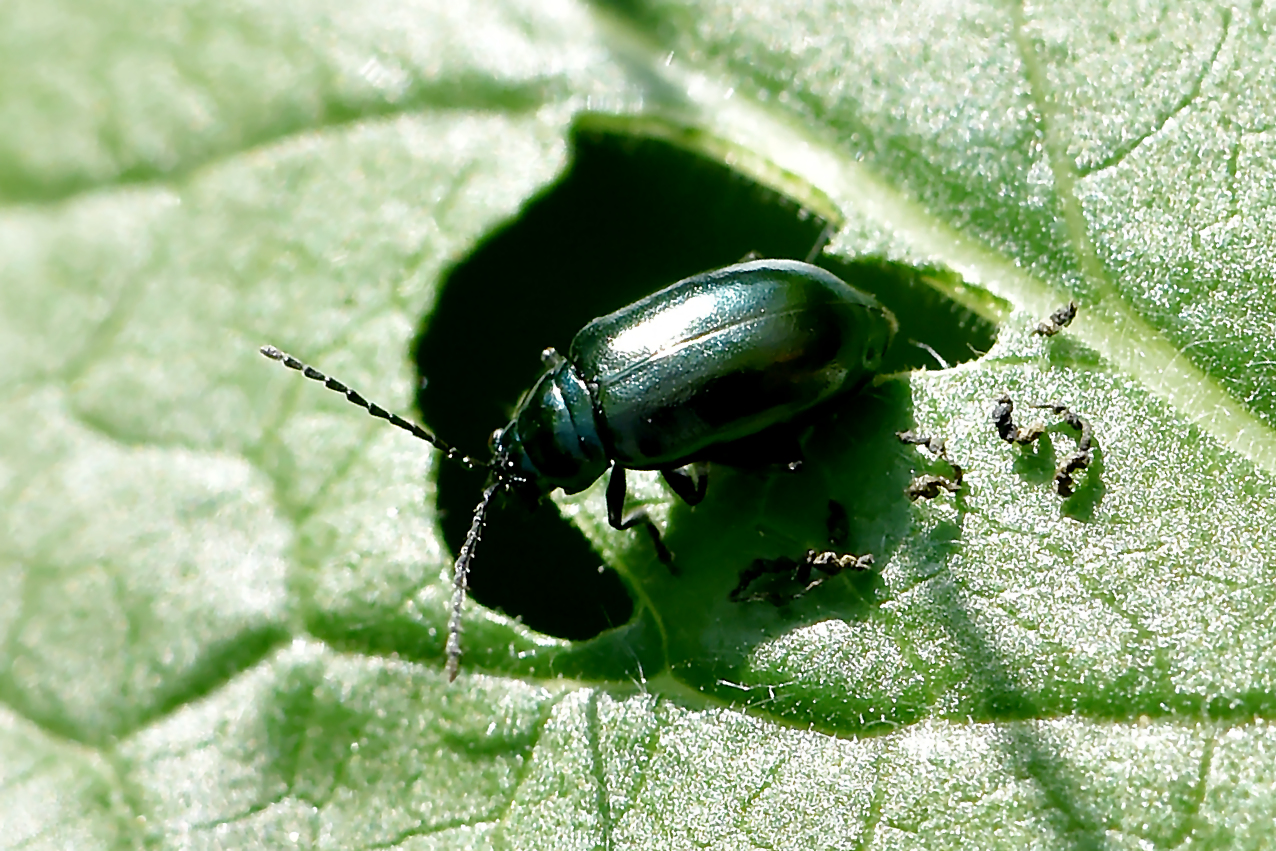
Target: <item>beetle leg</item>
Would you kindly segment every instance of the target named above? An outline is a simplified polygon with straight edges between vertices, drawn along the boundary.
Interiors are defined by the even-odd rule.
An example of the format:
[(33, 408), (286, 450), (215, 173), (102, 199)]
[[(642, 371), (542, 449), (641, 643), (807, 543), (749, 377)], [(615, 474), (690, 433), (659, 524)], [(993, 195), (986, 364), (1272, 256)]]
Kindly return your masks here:
[(625, 515), (624, 506), (626, 492), (625, 469), (618, 464), (613, 464), (606, 491), (606, 500), (609, 524), (614, 528), (620, 530), (626, 530), (642, 523), (651, 539), (658, 558), (669, 570), (672, 575), (680, 573), (673, 563), (671, 554), (661, 538), (659, 531), (644, 509), (638, 508)]
[(695, 462), (682, 467), (662, 470), (662, 476), (676, 494), (688, 505), (695, 506), (703, 500), (707, 489), (707, 483), (709, 464), (702, 462)]

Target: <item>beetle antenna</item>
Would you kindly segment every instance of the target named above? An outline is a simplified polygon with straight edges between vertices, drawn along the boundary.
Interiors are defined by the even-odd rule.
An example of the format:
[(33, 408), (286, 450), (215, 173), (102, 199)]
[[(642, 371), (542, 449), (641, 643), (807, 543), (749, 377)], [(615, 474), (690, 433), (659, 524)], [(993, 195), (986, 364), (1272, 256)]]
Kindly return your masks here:
[(504, 485), (499, 480), (487, 486), (474, 512), (470, 529), (454, 565), (453, 576), (453, 590), (446, 648), (446, 659), (445, 671), (449, 682), (454, 681), (457, 675), (461, 653), (461, 610), (466, 597), (470, 564), (484, 528), (487, 510), (497, 490)]
[(266, 357), (279, 362), (289, 368), (300, 372), (307, 378), (323, 384), (326, 388), (343, 395), (351, 403), (366, 410), (371, 416), (387, 421), (392, 424), (439, 449), (447, 458), (473, 470), (490, 470), (490, 464), (469, 458), (418, 425), (367, 400), (356, 391), (273, 346), (267, 345), (260, 348), (260, 353)]

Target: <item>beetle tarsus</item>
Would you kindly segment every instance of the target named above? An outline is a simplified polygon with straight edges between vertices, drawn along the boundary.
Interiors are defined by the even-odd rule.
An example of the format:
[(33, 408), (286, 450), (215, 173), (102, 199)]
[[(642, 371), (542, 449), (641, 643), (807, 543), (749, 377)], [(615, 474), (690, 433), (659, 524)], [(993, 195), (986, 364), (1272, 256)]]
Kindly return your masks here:
[(680, 575), (681, 571), (674, 563), (672, 554), (664, 543), (661, 534), (652, 520), (647, 516), (645, 511), (638, 510), (625, 519), (630, 525), (624, 528), (629, 528), (639, 523), (643, 524), (651, 540), (658, 559), (667, 568), (671, 575), (676, 576)]
[(673, 562), (672, 554), (662, 540), (659, 530), (644, 509), (639, 508), (624, 514), (624, 503), (627, 491), (625, 473), (625, 468), (615, 464), (610, 475), (606, 491), (606, 501), (609, 525), (618, 530), (627, 530), (637, 525), (642, 524), (650, 537), (659, 560), (667, 567), (671, 574), (678, 575), (680, 572)]

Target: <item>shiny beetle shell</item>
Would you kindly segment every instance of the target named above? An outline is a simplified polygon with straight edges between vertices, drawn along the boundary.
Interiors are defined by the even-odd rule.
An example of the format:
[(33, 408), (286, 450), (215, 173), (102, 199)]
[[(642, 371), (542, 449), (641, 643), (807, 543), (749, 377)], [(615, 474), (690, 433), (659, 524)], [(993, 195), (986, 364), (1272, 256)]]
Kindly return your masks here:
[(696, 275), (586, 325), (572, 341), (568, 356), (591, 393), (604, 448), (615, 462), (631, 468), (652, 469), (685, 463), (707, 448), (742, 438), (788, 420), (834, 396), (858, 387), (876, 372), (895, 329), (894, 319), (878, 302), (819, 267), (796, 261), (759, 260)]
[(894, 316), (869, 295), (855, 289), (823, 269), (797, 260), (756, 260), (692, 276), (586, 325), (573, 339), (566, 359), (559, 358), (522, 400), (510, 424), (496, 438), (496, 453), (508, 473), (543, 493), (558, 487), (574, 493), (598, 479), (611, 463), (630, 469), (673, 469), (700, 458), (709, 449), (747, 437), (791, 419), (833, 397), (857, 389), (876, 372), (897, 327)]

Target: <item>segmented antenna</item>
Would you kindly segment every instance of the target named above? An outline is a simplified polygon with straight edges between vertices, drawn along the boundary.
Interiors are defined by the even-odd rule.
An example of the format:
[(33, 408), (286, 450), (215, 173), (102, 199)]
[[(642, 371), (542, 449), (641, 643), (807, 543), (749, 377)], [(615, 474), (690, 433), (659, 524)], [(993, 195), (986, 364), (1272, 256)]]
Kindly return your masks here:
[(480, 540), (488, 507), (498, 489), (502, 488), (502, 483), (498, 481), (487, 486), (475, 510), (469, 532), (454, 565), (453, 576), (453, 590), (446, 648), (447, 657), (445, 671), (449, 682), (454, 681), (457, 675), (461, 653), (461, 612), (467, 593), (469, 567), (475, 550)]
[(323, 384), (326, 388), (343, 395), (351, 403), (366, 410), (369, 415), (386, 421), (441, 450), (445, 457), (473, 470), (487, 470), (492, 466), (485, 462), (477, 461), (461, 453), (418, 425), (367, 400), (354, 390), (273, 346), (265, 345), (260, 348), (260, 353), (266, 357), (279, 362), (289, 368), (300, 372), (307, 378)]

